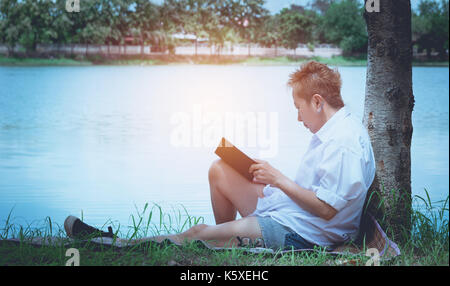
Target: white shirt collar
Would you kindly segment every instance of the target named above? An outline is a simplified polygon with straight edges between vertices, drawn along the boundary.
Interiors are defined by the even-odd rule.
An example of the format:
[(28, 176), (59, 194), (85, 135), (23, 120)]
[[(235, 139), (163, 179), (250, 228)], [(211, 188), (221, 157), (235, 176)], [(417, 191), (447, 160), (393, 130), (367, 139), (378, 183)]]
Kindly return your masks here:
[(348, 116), (350, 113), (345, 106), (341, 108), (326, 122), (313, 136), (320, 140), (321, 142), (325, 142), (330, 136), (334, 128), (332, 127), (336, 125), (337, 121), (338, 122), (342, 119)]

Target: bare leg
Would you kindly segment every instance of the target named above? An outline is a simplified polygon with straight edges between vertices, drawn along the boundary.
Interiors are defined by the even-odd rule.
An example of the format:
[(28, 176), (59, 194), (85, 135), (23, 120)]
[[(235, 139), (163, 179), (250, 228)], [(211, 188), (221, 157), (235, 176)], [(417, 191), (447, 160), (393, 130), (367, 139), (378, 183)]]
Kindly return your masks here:
[(258, 197), (263, 197), (263, 189), (265, 185), (250, 182), (239, 174), (222, 160), (215, 160), (209, 170), (209, 180), (212, 206), (215, 218), (216, 224), (219, 224), (235, 220), (237, 212), (238, 210), (242, 217), (246, 217), (254, 211), (256, 207)]
[(256, 217), (246, 217), (240, 219), (217, 225), (208, 225), (202, 224), (194, 226), (180, 234), (154, 237), (150, 239), (159, 242), (167, 238), (181, 245), (186, 241), (188, 242), (194, 240), (202, 240), (208, 242), (210, 245), (218, 247), (228, 247), (237, 246), (239, 242), (236, 236), (250, 238), (254, 241), (256, 238), (262, 238), (261, 230)]
[[(196, 225), (184, 232), (179, 234), (167, 235), (151, 237), (135, 240), (134, 243), (150, 240), (160, 242), (167, 238), (181, 245), (184, 241), (201, 240), (208, 241), (211, 245), (220, 247), (225, 246), (229, 247), (238, 245), (237, 236), (250, 238), (254, 240), (258, 238), (262, 238), (261, 230), (256, 217), (248, 217), (256, 208), (258, 197), (263, 197), (263, 189), (265, 185), (261, 184), (252, 183), (243, 177), (222, 160), (216, 160), (209, 169), (209, 180), (211, 195), (211, 199), (216, 225), (211, 226), (204, 224)], [(235, 219), (238, 210), (242, 218), (236, 221)]]

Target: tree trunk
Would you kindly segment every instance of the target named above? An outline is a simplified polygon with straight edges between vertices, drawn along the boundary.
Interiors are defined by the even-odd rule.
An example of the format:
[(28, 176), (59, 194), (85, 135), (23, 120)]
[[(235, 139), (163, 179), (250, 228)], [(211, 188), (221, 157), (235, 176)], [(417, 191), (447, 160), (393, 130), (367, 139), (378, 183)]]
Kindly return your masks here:
[(145, 58), (144, 57), (144, 41), (142, 37), (142, 35), (140, 40), (141, 48), (141, 59)]
[[(411, 118), (414, 105), (414, 98), (412, 88), (412, 50), (411, 27), (411, 5), (409, 0), (380, 0), (380, 12), (365, 12), (364, 16), (366, 21), (368, 34), (368, 56), (366, 82), (366, 90), (363, 122), (367, 129), (371, 139), (376, 162), (376, 175), (367, 197), (374, 192), (380, 196), (369, 204), (369, 209), (379, 220), (383, 214), (384, 219), (381, 223), (395, 240), (403, 241), (411, 229), (410, 218), (411, 212), (411, 166), (410, 151), (413, 128)], [(382, 199), (382, 209), (373, 208)]]
[(7, 57), (9, 57), (14, 56), (14, 46), (12, 46), (8, 44), (7, 47)]
[(198, 42), (197, 36), (196, 35), (195, 44), (195, 57), (197, 57)]
[(432, 56), (431, 57), (432, 49), (431, 47), (427, 47), (426, 50), (426, 52), (427, 60), (431, 60)]

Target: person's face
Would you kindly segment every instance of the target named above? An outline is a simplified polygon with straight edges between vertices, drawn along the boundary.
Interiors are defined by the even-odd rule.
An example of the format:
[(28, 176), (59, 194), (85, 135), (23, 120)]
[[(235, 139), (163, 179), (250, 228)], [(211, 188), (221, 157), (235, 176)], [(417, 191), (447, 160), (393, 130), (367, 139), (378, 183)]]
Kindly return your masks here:
[(294, 100), (294, 104), (298, 112), (298, 121), (303, 123), (305, 127), (309, 129), (312, 133), (316, 133), (320, 129), (321, 125), (320, 114), (318, 111), (321, 110), (320, 105), (323, 103), (317, 102), (317, 98), (313, 96), (313, 98), (309, 101), (300, 96), (295, 95), (294, 90), (292, 95)]

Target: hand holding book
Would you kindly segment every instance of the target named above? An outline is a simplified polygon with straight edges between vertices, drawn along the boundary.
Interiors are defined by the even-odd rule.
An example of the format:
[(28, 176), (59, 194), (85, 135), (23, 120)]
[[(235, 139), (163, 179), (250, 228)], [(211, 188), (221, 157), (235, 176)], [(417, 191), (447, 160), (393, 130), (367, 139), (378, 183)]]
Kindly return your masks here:
[(266, 161), (260, 160), (255, 158), (256, 164), (252, 164), (249, 169), (249, 173), (253, 174), (253, 183), (269, 184), (274, 187), (278, 187), (280, 181), (284, 179), (284, 175), (280, 171), (273, 167)]
[(281, 172), (274, 168), (266, 161), (261, 160), (257, 159), (252, 159), (245, 154), (237, 148), (230, 142), (223, 137), (221, 141), (215, 152), (218, 156), (239, 173), (250, 181), (254, 183), (265, 184), (265, 185), (269, 184), (273, 186), (277, 186), (280, 180), (284, 179), (284, 176)]

